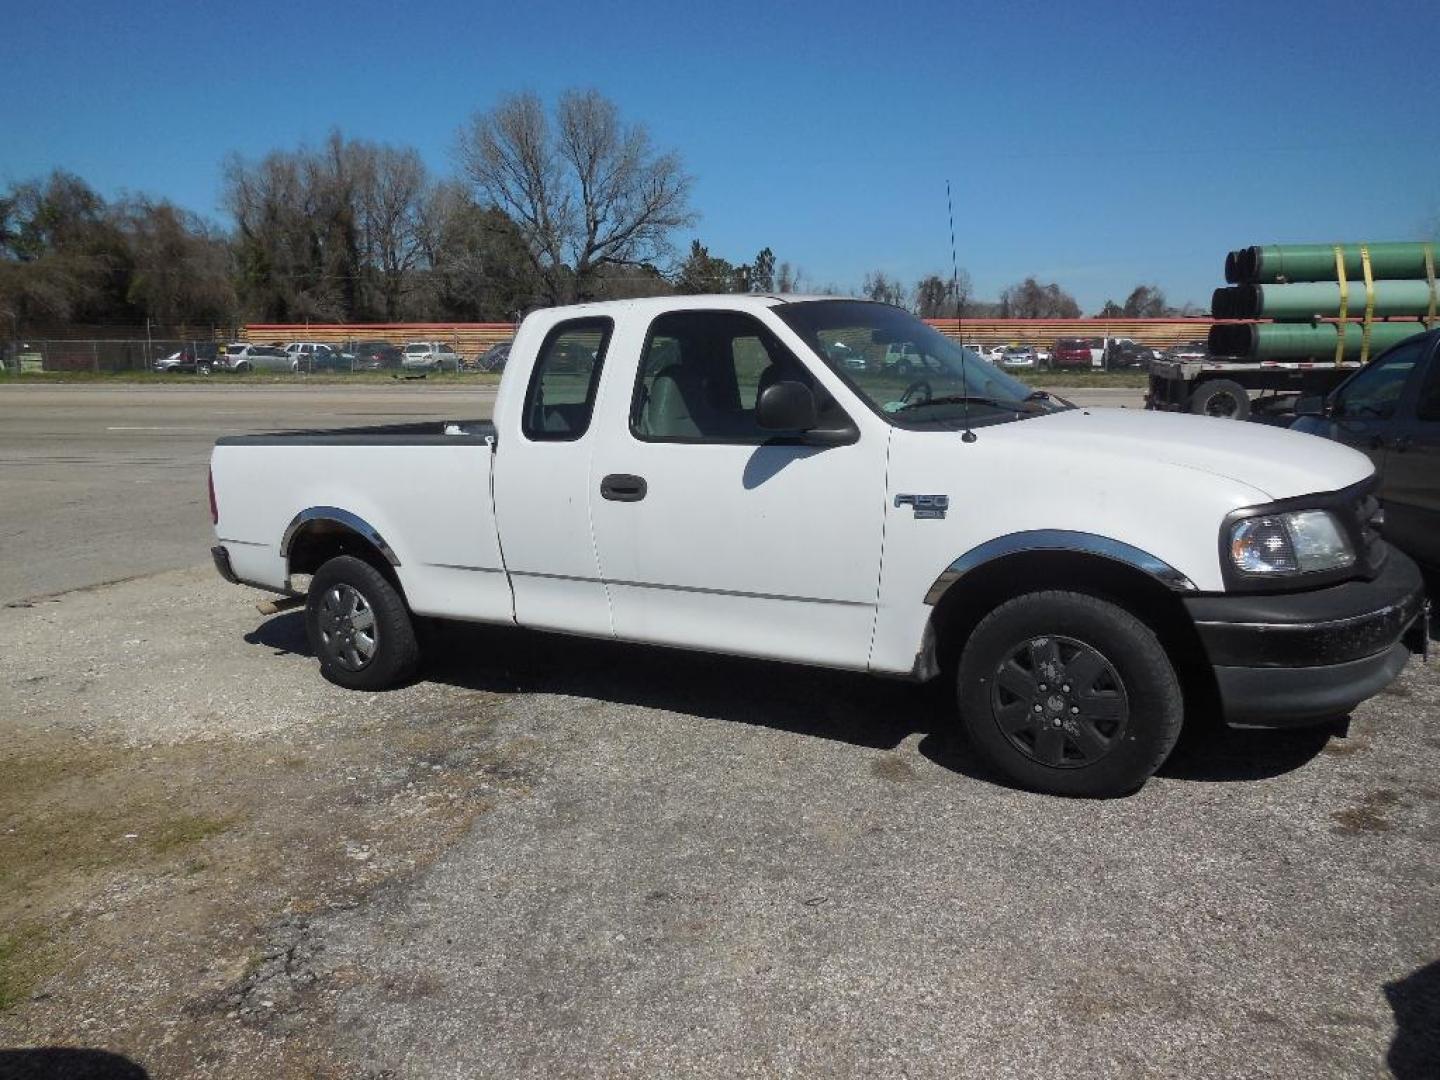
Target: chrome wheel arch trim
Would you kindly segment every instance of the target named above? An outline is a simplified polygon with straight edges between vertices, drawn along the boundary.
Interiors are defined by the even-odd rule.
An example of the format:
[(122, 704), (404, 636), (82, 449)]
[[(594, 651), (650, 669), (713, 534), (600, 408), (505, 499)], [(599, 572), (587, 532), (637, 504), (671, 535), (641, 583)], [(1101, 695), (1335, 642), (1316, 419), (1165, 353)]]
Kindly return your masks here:
[(1129, 544), (1096, 534), (1064, 530), (1032, 530), (1001, 536), (977, 546), (955, 560), (939, 575), (926, 594), (925, 604), (935, 606), (949, 589), (968, 573), (998, 559), (1017, 554), (1042, 551), (1052, 551), (1094, 555), (1127, 565), (1148, 575), (1173, 592), (1198, 592), (1196, 585), (1185, 575), (1159, 558)]
[(306, 526), (316, 522), (328, 522), (340, 525), (356, 533), (373, 545), (392, 566), (399, 567), (401, 563), (394, 551), (375, 528), (359, 516), (341, 508), (329, 506), (315, 506), (302, 511), (295, 516), (285, 530), (280, 547), (280, 554), (288, 563), (292, 542)]

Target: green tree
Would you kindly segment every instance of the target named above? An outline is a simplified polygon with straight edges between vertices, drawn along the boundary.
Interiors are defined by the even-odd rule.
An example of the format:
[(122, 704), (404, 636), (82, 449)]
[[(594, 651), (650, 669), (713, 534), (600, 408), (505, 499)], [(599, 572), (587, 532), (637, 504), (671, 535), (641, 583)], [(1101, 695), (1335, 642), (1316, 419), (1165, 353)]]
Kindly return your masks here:
[(1165, 316), (1169, 311), (1165, 294), (1158, 286), (1142, 284), (1135, 287), (1127, 298), (1121, 310), (1123, 316), (1129, 318), (1153, 318)]
[(681, 263), (676, 274), (674, 284), (676, 292), (690, 295), (727, 293), (747, 291), (743, 268), (738, 268), (725, 259), (711, 255), (698, 239), (692, 242), (689, 256)]
[(1043, 286), (1032, 276), (1001, 291), (1000, 299), (1000, 318), (1079, 318), (1080, 310), (1074, 298), (1054, 282)]

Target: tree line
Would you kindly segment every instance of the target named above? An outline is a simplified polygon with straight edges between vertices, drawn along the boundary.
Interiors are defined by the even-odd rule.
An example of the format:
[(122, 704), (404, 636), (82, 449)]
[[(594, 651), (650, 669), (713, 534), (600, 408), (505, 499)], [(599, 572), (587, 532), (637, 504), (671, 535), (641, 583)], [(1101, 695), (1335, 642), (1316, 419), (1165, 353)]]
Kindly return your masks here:
[[(132, 194), (108, 202), (81, 178), (63, 170), (12, 185), (0, 195), (0, 318), (0, 333), (61, 324), (200, 326), (259, 322), (512, 321), (535, 306), (678, 292), (850, 292), (910, 308), (922, 316), (1076, 317), (1081, 309), (1062, 287), (1028, 278), (1003, 290), (995, 303), (974, 299), (968, 274), (930, 274), (909, 285), (878, 269), (866, 275), (858, 290), (811, 282), (801, 268), (765, 247), (743, 264), (713, 254), (696, 238), (682, 255), (672, 245), (698, 218), (689, 200), (693, 181), (676, 151), (656, 148), (643, 125), (624, 121), (615, 105), (593, 89), (565, 92), (549, 111), (535, 94), (515, 94), (470, 117), (455, 136), (455, 175), (433, 176), (416, 150), (331, 134), (321, 146), (274, 151), (255, 161), (232, 155), (222, 163), (222, 205), (231, 222), (228, 229), (160, 198)], [(1107, 302), (1104, 315), (1171, 313), (1159, 288), (1139, 285), (1123, 305)]]

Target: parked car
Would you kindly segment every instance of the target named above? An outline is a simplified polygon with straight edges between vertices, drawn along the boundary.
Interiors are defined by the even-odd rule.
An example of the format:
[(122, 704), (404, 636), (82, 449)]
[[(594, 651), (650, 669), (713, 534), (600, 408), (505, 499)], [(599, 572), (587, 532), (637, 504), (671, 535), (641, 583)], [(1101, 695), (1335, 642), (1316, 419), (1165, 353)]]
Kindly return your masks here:
[(450, 344), (436, 341), (407, 343), (403, 350), (402, 367), (407, 370), (417, 370), (429, 372), (438, 372), (446, 370), (455, 371), (459, 369), (459, 358)]
[[(226, 579), (293, 596), (305, 575), (305, 631), (324, 676), (346, 688), (374, 691), (411, 676), (421, 658), (415, 618), (457, 619), (744, 655), (922, 680), (945, 676), (972, 747), (996, 768), (1025, 786), (1074, 796), (1130, 793), (1161, 765), (1179, 737), (1189, 693), (1233, 722), (1261, 726), (1327, 722), (1383, 689), (1402, 669), (1424, 605), (1417, 566), (1372, 531), (1374, 465), (1355, 450), (1277, 428), (1134, 410), (1074, 408), (969, 355), (909, 313), (878, 302), (739, 296), (639, 299), (536, 310), (522, 324), (489, 421), (462, 421), (220, 438), (210, 464), (215, 566)], [(889, 370), (840, 368), (821, 343), (842, 339), (866, 351), (898, 343), (921, 371), (899, 389)], [(766, 357), (752, 394), (740, 393), (760, 349)]]
[(179, 372), (209, 375), (216, 364), (220, 346), (213, 342), (197, 342), (185, 346), (155, 361), (153, 367), (158, 372), (175, 373)]
[(1440, 329), (1412, 337), (1394, 346), (1349, 377), (1326, 397), (1303, 397), (1296, 405), (1293, 428), (1343, 443), (1368, 455), (1380, 476), (1378, 496), (1383, 512), (1382, 532), (1388, 540), (1435, 574), (1440, 574)]
[(1165, 352), (1165, 358), (1174, 361), (1203, 361), (1209, 358), (1209, 351), (1208, 342), (1202, 341), (1191, 341), (1178, 344), (1171, 347)]
[(1110, 370), (1145, 368), (1156, 355), (1153, 350), (1129, 338), (1109, 338), (1106, 345), (1105, 366)]
[(354, 369), (354, 355), (343, 347), (339, 345), (326, 344), (312, 353), (311, 370), (315, 372), (327, 371), (348, 373)]
[(354, 371), (383, 370), (400, 370), (403, 365), (403, 354), (400, 348), (386, 341), (360, 341), (353, 345)]
[[(300, 372), (310, 372), (318, 370), (334, 370), (340, 367), (337, 355), (337, 347), (329, 343), (309, 342), (291, 342), (284, 347), (285, 352), (292, 358), (292, 370)], [(348, 371), (348, 363), (344, 367)]]
[(295, 370), (295, 361), (281, 346), (244, 343), (235, 343), (227, 346), (223, 354), (218, 356), (215, 369), (239, 373), (251, 371), (279, 371), (286, 372)]
[(512, 342), (506, 341), (492, 345), (476, 359), (476, 366), (480, 371), (498, 373), (503, 371), (510, 353)]
[(834, 363), (857, 369), (864, 369), (867, 365), (864, 354), (839, 341), (824, 343), (824, 348), (829, 359)]
[(1092, 364), (1091, 350), (1085, 340), (1077, 338), (1063, 338), (1056, 341), (1051, 351), (1051, 367), (1059, 369), (1090, 368)]
[(999, 365), (1004, 368), (1011, 369), (1035, 369), (1039, 366), (1037, 354), (1034, 349), (1028, 346), (1009, 346), (1002, 351), (999, 358)]

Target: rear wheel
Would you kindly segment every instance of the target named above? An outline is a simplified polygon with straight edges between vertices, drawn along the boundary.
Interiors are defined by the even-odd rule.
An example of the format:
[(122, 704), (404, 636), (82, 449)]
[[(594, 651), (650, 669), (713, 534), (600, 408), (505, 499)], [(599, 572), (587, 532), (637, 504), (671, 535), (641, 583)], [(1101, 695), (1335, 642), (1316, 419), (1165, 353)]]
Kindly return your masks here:
[(1176, 673), (1159, 641), (1147, 626), (1117, 605), (1083, 594), (1056, 591), (1027, 594), (1000, 605), (977, 626), (962, 653), (957, 691), (962, 723), (973, 746), (999, 770), (1026, 787), (1050, 793), (1077, 796), (1117, 796), (1137, 789), (1161, 766), (1177, 740), (1183, 717), (1183, 700)]
[(1226, 419), (1245, 420), (1250, 416), (1251, 405), (1248, 393), (1239, 383), (1228, 379), (1216, 379), (1206, 381), (1196, 388), (1190, 397), (1189, 408), (1192, 413)]
[(396, 587), (372, 565), (356, 557), (345, 555), (327, 560), (314, 575), (307, 597), (305, 622), (308, 638), (325, 678), (349, 689), (376, 691), (392, 687), (412, 674), (419, 661), (419, 649), (412, 620), (404, 601)]

